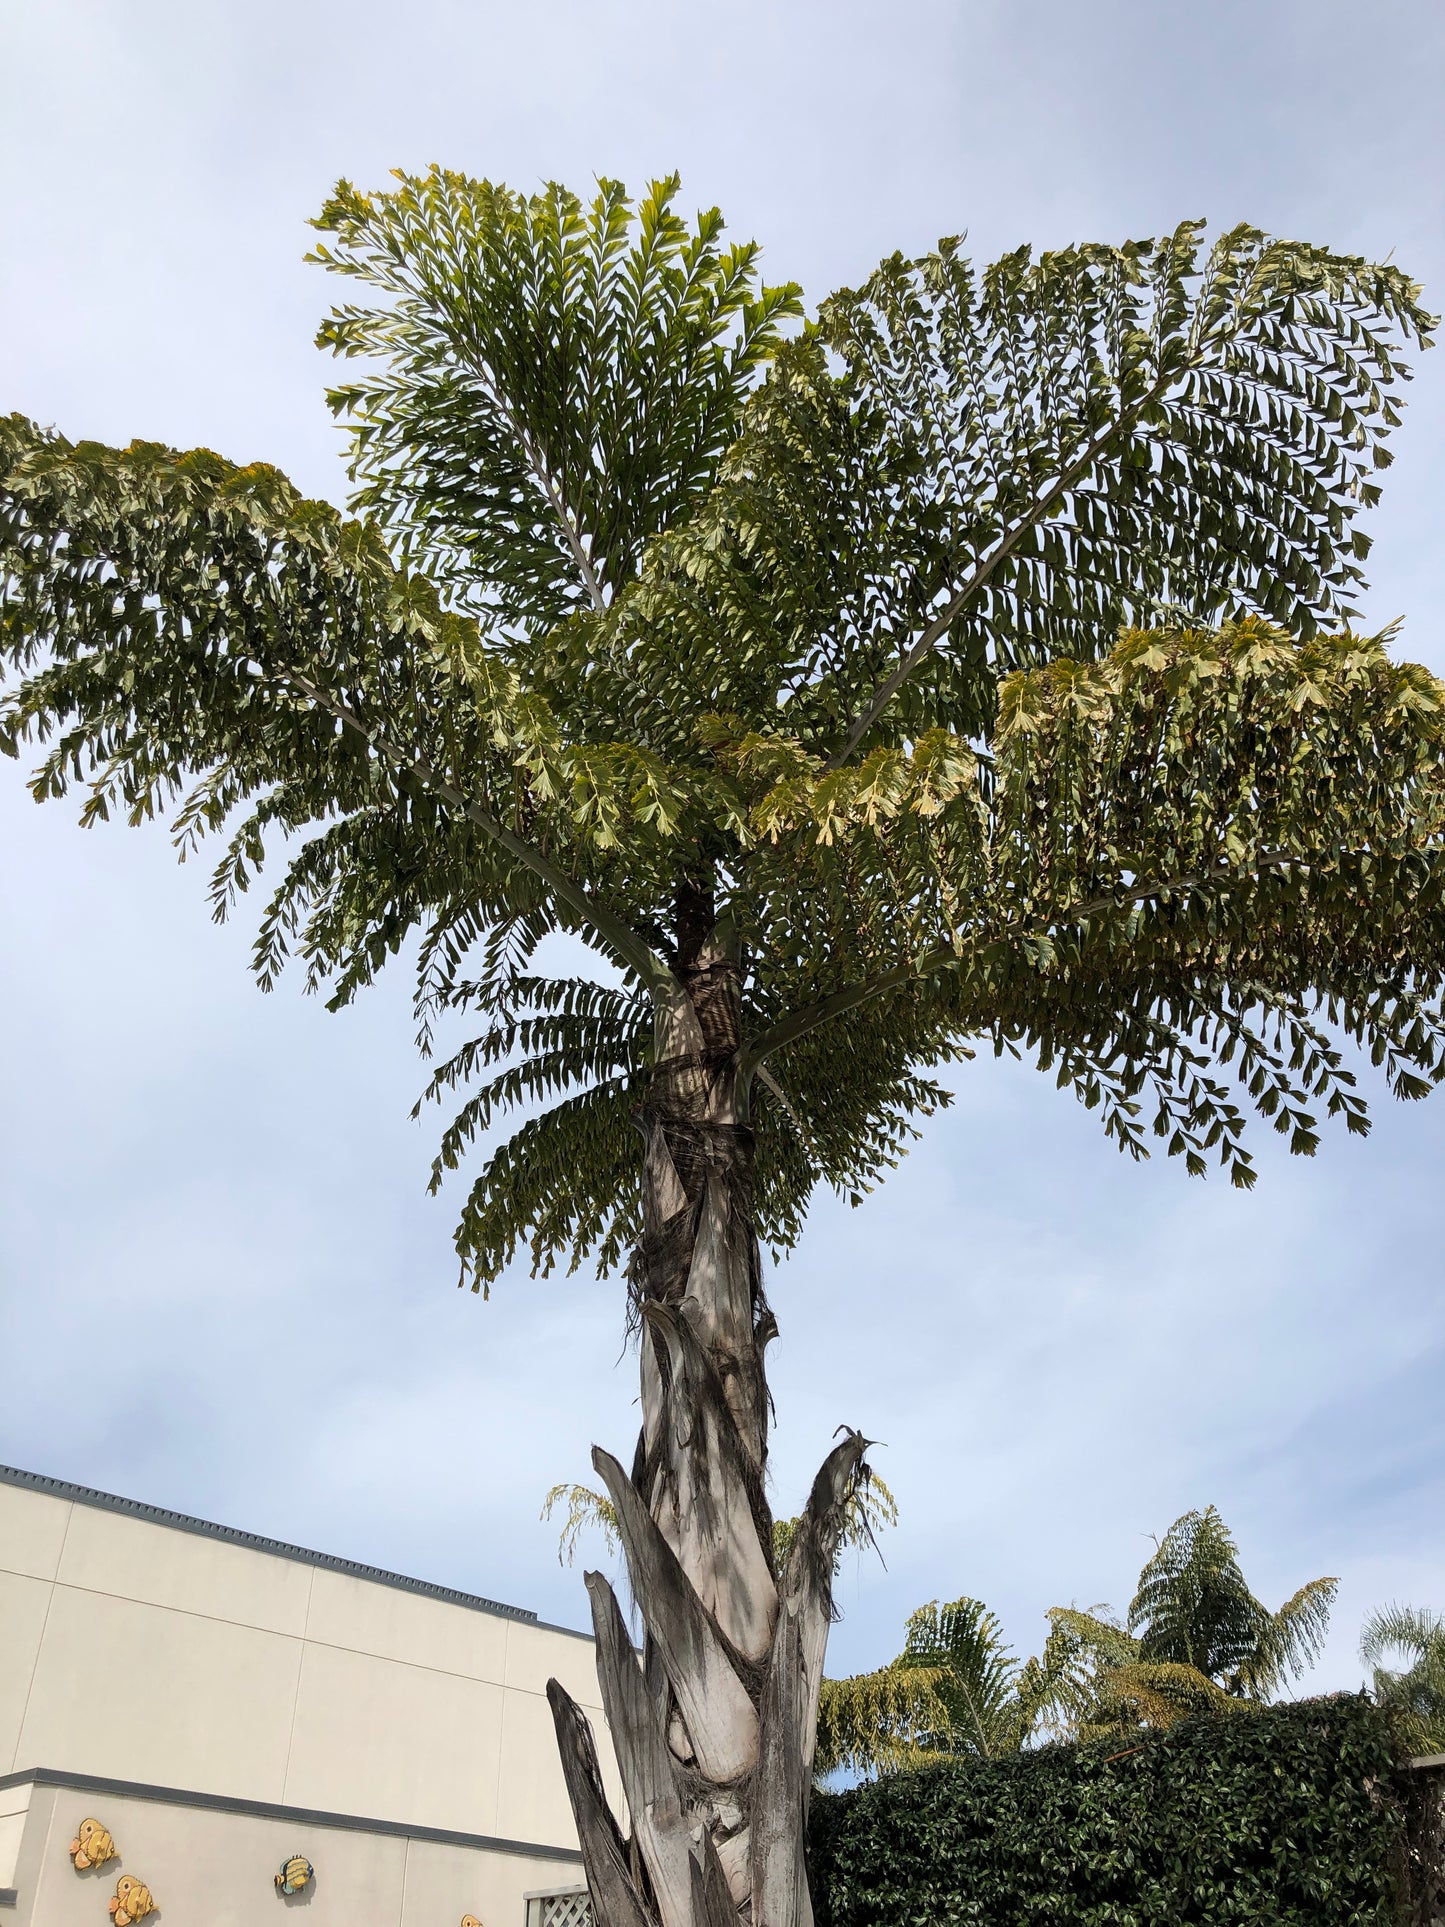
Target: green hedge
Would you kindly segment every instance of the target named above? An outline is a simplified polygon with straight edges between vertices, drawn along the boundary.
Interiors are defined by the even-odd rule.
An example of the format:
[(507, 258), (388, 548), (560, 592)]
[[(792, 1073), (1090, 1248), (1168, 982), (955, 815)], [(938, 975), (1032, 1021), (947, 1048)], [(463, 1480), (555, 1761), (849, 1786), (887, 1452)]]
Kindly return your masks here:
[(1194, 1718), (1120, 1756), (1118, 1746), (1056, 1746), (995, 1761), (962, 1760), (815, 1797), (810, 1850), (820, 1927), (943, 1927), (943, 1923), (1069, 1923), (1071, 1927), (1174, 1927), (1179, 1923), (1248, 1927), (1393, 1927), (1402, 1824), (1387, 1729), (1365, 1697), (1345, 1695), (1225, 1718)]

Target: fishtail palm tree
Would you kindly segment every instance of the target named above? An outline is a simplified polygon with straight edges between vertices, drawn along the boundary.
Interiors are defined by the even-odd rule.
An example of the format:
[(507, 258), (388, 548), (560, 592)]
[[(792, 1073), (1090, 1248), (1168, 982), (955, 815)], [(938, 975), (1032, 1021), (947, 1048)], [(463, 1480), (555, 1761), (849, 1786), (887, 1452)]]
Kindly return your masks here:
[(1273, 1614), (1251, 1593), (1240, 1570), (1237, 1547), (1215, 1506), (1184, 1514), (1172, 1524), (1143, 1570), (1124, 1626), (1102, 1609), (1054, 1608), (1050, 1613), (1051, 1631), (1041, 1663), (1053, 1720), (1080, 1735), (1126, 1730), (1138, 1725), (1167, 1726), (1195, 1710), (1227, 1712), (1269, 1699), (1310, 1664), (1320, 1649), (1339, 1582), (1334, 1576), (1311, 1580)]
[(820, 1703), (817, 1765), (820, 1775), (839, 1768), (860, 1773), (895, 1770), (959, 1753), (990, 1757), (1020, 1749), (1034, 1727), (1037, 1661), (1021, 1666), (1003, 1637), (1001, 1622), (980, 1600), (966, 1597), (944, 1604), (934, 1601), (910, 1614), (903, 1651), (889, 1666), (874, 1673), (824, 1681)]
[[(1365, 1664), (1371, 1668), (1374, 1698), (1391, 1718), (1403, 1747), (1412, 1754), (1427, 1755), (1445, 1752), (1445, 1616), (1429, 1610), (1393, 1605), (1373, 1613), (1364, 1624), (1359, 1652)], [(1393, 1669), (1382, 1663), (1388, 1658), (1407, 1663)]]
[[(183, 853), (218, 835), (212, 906), (224, 916), (278, 863), (255, 954), (267, 988), (290, 958), (339, 1005), (408, 951), (424, 1047), (440, 1014), (471, 1014), (477, 1032), (434, 1071), (429, 1096), (461, 1105), (442, 1137), (434, 1181), (478, 1155), (456, 1236), (465, 1278), (485, 1288), (515, 1258), (626, 1269), (641, 1372), (641, 1435), (629, 1462), (595, 1452), (647, 1635), (637, 1654), (610, 1585), (588, 1575), (600, 1676), (631, 1832), (608, 1809), (588, 1722), (559, 1684), (549, 1694), (599, 1927), (807, 1927), (805, 1824), (836, 1547), (868, 1443), (848, 1427), (819, 1470), (785, 1560), (775, 1558), (768, 1479), (770, 1309), (762, 1255), (793, 1246), (819, 1183), (859, 1200), (951, 1093), (940, 1077), (981, 1047), (1024, 1055), (1076, 1092), (1129, 1154), (1162, 1149), (1249, 1183), (1251, 1111), (1309, 1153), (1322, 1115), (1367, 1128), (1341, 1040), (1371, 1051), (1400, 1096), (1420, 1096), (1440, 1076), (1445, 976), (1445, 691), (1350, 627), (1405, 351), (1432, 323), (1400, 271), (1238, 226), (1205, 248), (1197, 222), (1156, 240), (1011, 254), (979, 272), (952, 239), (915, 261), (894, 255), (786, 342), (797, 290), (760, 284), (755, 248), (725, 246), (717, 212), (681, 219), (669, 180), (633, 207), (619, 185), (525, 196), (437, 169), (370, 196), (343, 183), (320, 216), (317, 260), (356, 290), (321, 335), (352, 367), (330, 397), (350, 436), (354, 514), (304, 500), (276, 470), (141, 443), (106, 449), (14, 417), (0, 423), (0, 648), (9, 678), (0, 747), (37, 747), (36, 797), (83, 796), (83, 821), (168, 813)], [(538, 959), (550, 935), (573, 937), (576, 963), (550, 974)]]

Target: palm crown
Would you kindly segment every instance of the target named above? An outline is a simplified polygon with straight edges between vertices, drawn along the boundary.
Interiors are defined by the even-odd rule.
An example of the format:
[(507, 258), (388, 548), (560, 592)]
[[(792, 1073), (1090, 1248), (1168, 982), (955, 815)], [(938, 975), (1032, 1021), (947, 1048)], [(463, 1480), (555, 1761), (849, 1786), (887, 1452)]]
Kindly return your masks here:
[[(1137, 1154), (1151, 1129), (1196, 1167), (1212, 1152), (1248, 1182), (1242, 1118), (1250, 1101), (1309, 1150), (1317, 1104), (1364, 1128), (1330, 1022), (1369, 1045), (1406, 1096), (1439, 1074), (1439, 689), (1365, 640), (1310, 635), (1347, 619), (1367, 541), (1352, 525), (1385, 460), (1399, 345), (1429, 323), (1400, 273), (1236, 228), (1204, 253), (1194, 223), (1159, 242), (1008, 256), (980, 275), (952, 241), (918, 262), (894, 257), (785, 344), (797, 291), (759, 286), (753, 248), (724, 248), (715, 212), (686, 225), (660, 182), (636, 211), (606, 182), (590, 208), (558, 188), (529, 199), (437, 170), (376, 197), (342, 186), (319, 220), (322, 265), (360, 283), (373, 305), (338, 308), (320, 338), (364, 370), (330, 397), (349, 430), (360, 521), (299, 498), (277, 472), (139, 445), (118, 454), (11, 423), (3, 430), (11, 656), (26, 666), (44, 636), (52, 655), (10, 698), (5, 741), (55, 734), (36, 793), (88, 781), (87, 815), (148, 815), (178, 794), (180, 843), (229, 825), (212, 901), (225, 914), (278, 840), (291, 843), (255, 947), (265, 985), (291, 953), (342, 1003), (416, 932), (422, 1040), (440, 1009), (475, 1009), (483, 1028), (435, 1071), (432, 1097), (467, 1088), (440, 1148), (436, 1180), (513, 1105), (531, 1113), (483, 1162), (457, 1231), (465, 1268), (488, 1281), (524, 1242), (536, 1261), (620, 1258), (639, 1230), (633, 1111), (655, 1049), (647, 996), (678, 961), (690, 919), (721, 930), (740, 958), (760, 1230), (788, 1245), (820, 1178), (856, 1197), (900, 1153), (919, 1113), (948, 1100), (932, 1069), (980, 1041), (1038, 1056)], [(615, 970), (549, 977), (536, 951), (556, 931), (583, 937)]]
[[(74, 445), (17, 417), (0, 426), (0, 542), (8, 693), (0, 746), (42, 743), (36, 796), (85, 790), (84, 819), (170, 810), (183, 854), (209, 832), (226, 838), (211, 890), (220, 915), (280, 856), (254, 959), (267, 987), (291, 954), (341, 1003), (414, 945), (420, 1034), (470, 1011), (478, 1033), (438, 1065), (429, 1094), (462, 1104), (442, 1140), (434, 1180), (488, 1140), (456, 1234), (465, 1274), (485, 1284), (524, 1246), (537, 1266), (628, 1256), (644, 1418), (632, 1469), (594, 1450), (647, 1636), (640, 1668), (613, 1589), (589, 1574), (600, 1686), (634, 1831), (610, 1813), (588, 1720), (557, 1681), (548, 1690), (597, 1918), (608, 1925), (809, 1922), (804, 1824), (836, 1550), (864, 1469), (864, 1434), (845, 1426), (782, 1547), (767, 1502), (769, 1309), (758, 1240), (788, 1246), (820, 1179), (857, 1198), (946, 1094), (936, 1070), (984, 1043), (1051, 1067), (1136, 1155), (1151, 1133), (1198, 1171), (1212, 1154), (1243, 1184), (1249, 1107), (1310, 1151), (1319, 1109), (1366, 1128), (1341, 1040), (1365, 1044), (1407, 1097), (1441, 1076), (1443, 690), (1348, 626), (1403, 351), (1430, 323), (1400, 272), (1238, 227), (1205, 249), (1196, 223), (1158, 241), (1010, 256), (977, 274), (954, 241), (916, 262), (893, 258), (799, 329), (796, 291), (758, 285), (754, 249), (725, 249), (716, 214), (680, 221), (664, 181), (634, 211), (611, 183), (587, 207), (559, 188), (528, 198), (437, 170), (373, 197), (343, 185), (323, 213), (317, 259), (366, 291), (321, 331), (357, 371), (331, 398), (350, 433), (357, 516), (302, 500), (278, 472), (155, 447)], [(568, 976), (541, 946), (560, 934), (591, 953)]]
[[(1361, 1659), (1371, 1668), (1373, 1695), (1391, 1719), (1405, 1751), (1427, 1756), (1445, 1751), (1445, 1615), (1431, 1610), (1393, 1604), (1372, 1613), (1363, 1626), (1360, 1647)], [(1388, 1666), (1386, 1660), (1404, 1661), (1404, 1665)]]
[(1215, 1506), (1184, 1514), (1173, 1523), (1142, 1570), (1124, 1627), (1102, 1613), (1056, 1608), (1050, 1612), (1051, 1632), (1040, 1666), (1041, 1708), (1082, 1732), (1129, 1730), (1138, 1724), (1169, 1725), (1192, 1709), (1228, 1711), (1241, 1703), (1267, 1701), (1318, 1657), (1339, 1583), (1332, 1575), (1309, 1580), (1273, 1613), (1250, 1591), (1240, 1567), (1236, 1543)]

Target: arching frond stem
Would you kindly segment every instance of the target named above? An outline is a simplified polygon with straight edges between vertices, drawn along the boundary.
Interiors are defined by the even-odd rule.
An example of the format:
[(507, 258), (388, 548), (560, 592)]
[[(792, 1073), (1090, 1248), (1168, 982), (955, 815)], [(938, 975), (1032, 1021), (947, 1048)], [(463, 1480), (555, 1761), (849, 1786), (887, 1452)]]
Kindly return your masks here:
[(619, 965), (635, 974), (653, 994), (674, 999), (678, 989), (675, 978), (662, 958), (605, 905), (598, 904), (580, 886), (555, 867), (538, 850), (468, 798), (424, 757), (399, 749), (368, 724), (345, 702), (327, 693), (300, 672), (292, 670), (279, 673), (314, 703), (362, 738), (382, 758), (410, 774), (441, 799), (460, 812), (536, 876), (575, 913), (588, 931)]
[[(739, 1075), (745, 1082), (757, 1073), (765, 1059), (830, 1022), (878, 998), (968, 961), (970, 945), (934, 947), (917, 959), (874, 978), (843, 987), (826, 998), (800, 1008), (752, 1039), (739, 1058)], [(1247, 866), (1223, 863), (1127, 891), (1097, 897), (1063, 909), (1046, 924), (989, 930), (988, 942), (1006, 939), (1016, 944), (1039, 939), (1108, 911), (1139, 905), (1200, 889), (1209, 883), (1247, 878), (1296, 866), (1304, 871), (1319, 870), (1325, 862), (1365, 852), (1340, 844), (1302, 856), (1288, 851), (1266, 854)]]
[(1083, 480), (1114, 438), (1137, 423), (1148, 409), (1163, 399), (1181, 372), (1186, 374), (1197, 365), (1197, 357), (1181, 369), (1173, 368), (1142, 395), (1134, 406), (1121, 412), (1091, 439), (1075, 460), (1029, 502), (1021, 515), (978, 563), (947, 604), (910, 645), (895, 669), (879, 686), (852, 727), (843, 746), (828, 763), (829, 769), (841, 769), (912, 673), (921, 664), (1028, 533), (1050, 514), (1070, 489)]
[(563, 486), (537, 437), (528, 431), (485, 366), (470, 359), (469, 367), (513, 435), (528, 467), (544, 494), (574, 562), (593, 609), (600, 614), (606, 607), (606, 599), (592, 559), (583, 540), (579, 523), (563, 492)]

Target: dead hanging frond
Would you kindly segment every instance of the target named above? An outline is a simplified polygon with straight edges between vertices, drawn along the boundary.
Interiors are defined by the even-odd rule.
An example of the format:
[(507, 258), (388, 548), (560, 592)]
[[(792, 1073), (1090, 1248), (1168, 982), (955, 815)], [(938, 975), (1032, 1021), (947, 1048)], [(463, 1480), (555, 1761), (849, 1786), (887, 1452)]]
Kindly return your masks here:
[(557, 1507), (565, 1507), (565, 1515), (559, 1538), (558, 1563), (570, 1566), (574, 1563), (581, 1534), (592, 1526), (601, 1530), (608, 1555), (616, 1552), (620, 1543), (616, 1511), (606, 1496), (589, 1487), (577, 1483), (565, 1482), (552, 1486), (546, 1495), (540, 1517), (544, 1521), (549, 1520)]

